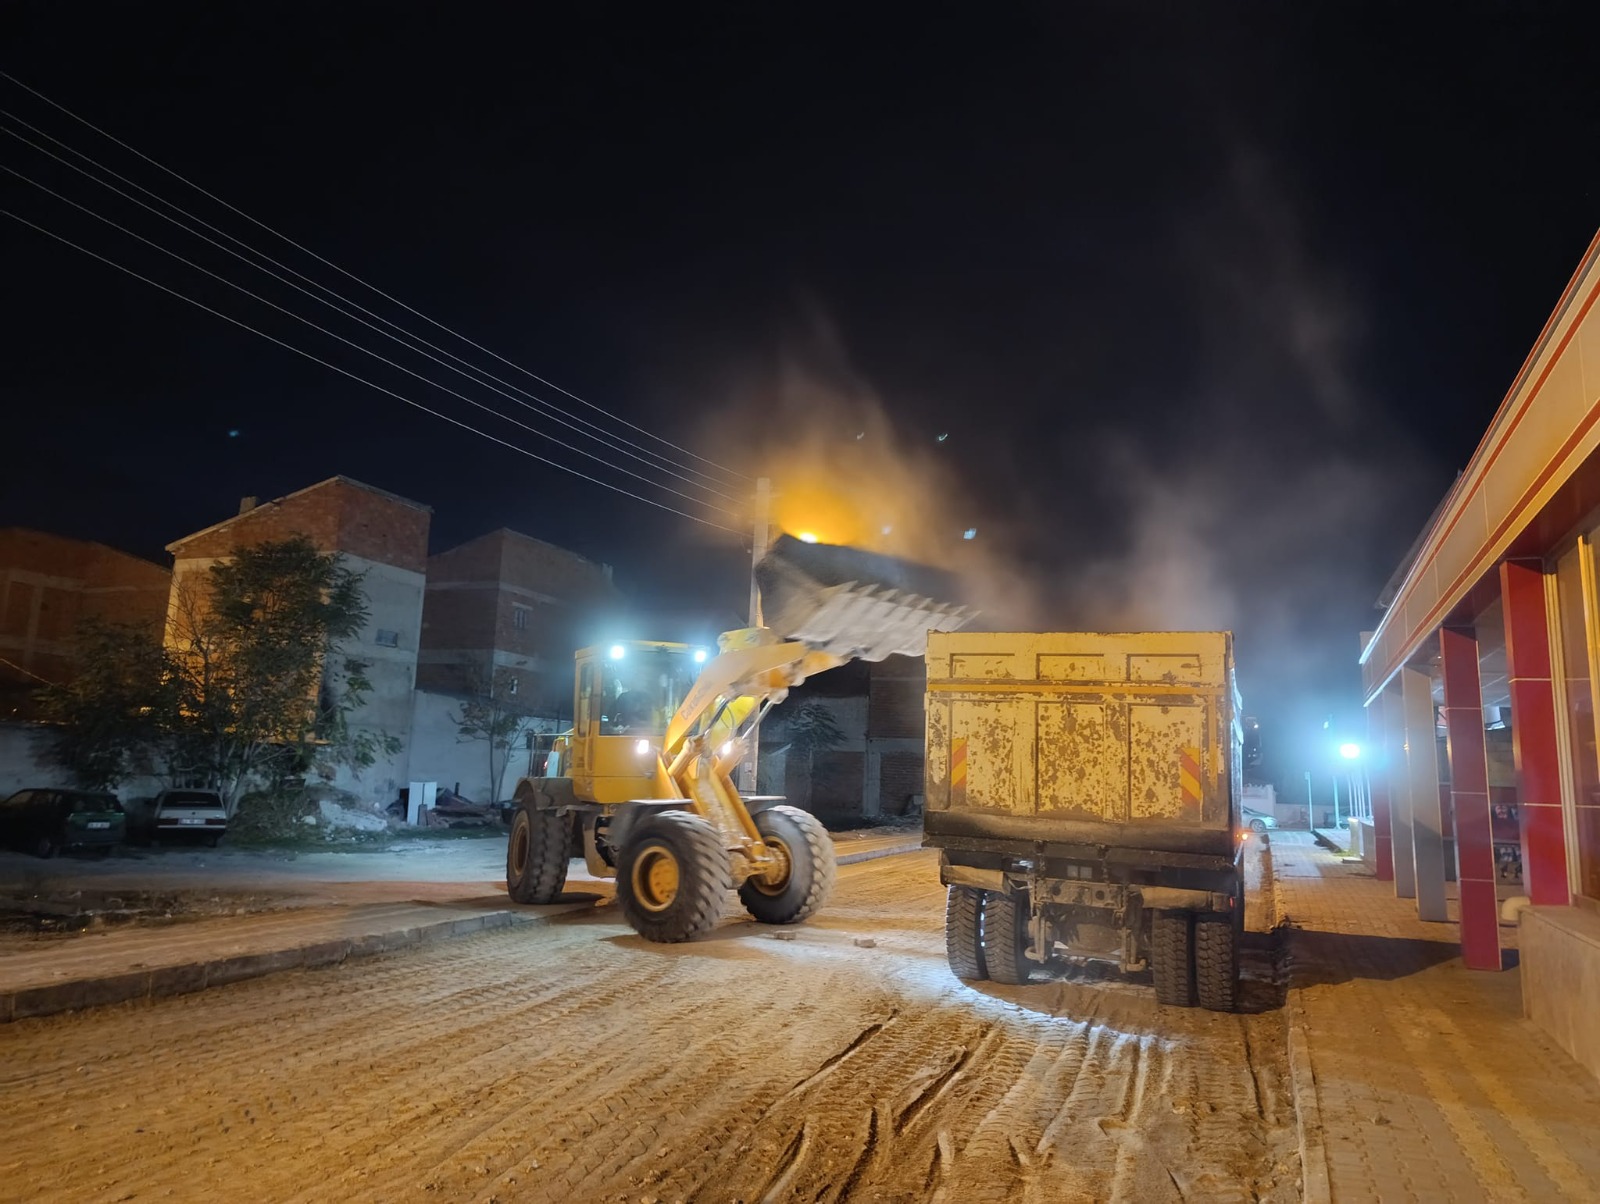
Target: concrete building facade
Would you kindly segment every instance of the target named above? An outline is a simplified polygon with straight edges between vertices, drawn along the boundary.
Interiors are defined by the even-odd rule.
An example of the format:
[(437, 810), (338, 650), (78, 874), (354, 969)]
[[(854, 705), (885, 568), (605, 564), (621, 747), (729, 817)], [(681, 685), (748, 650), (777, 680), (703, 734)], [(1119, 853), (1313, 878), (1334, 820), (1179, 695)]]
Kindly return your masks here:
[(430, 507), (339, 475), (271, 501), (243, 500), (238, 514), (167, 545), (174, 558), (169, 615), (174, 613), (183, 591), (192, 587), (196, 576), (243, 547), (304, 535), (320, 552), (336, 554), (343, 566), (361, 575), (369, 613), (366, 626), (343, 650), (364, 665), (373, 689), (351, 720), (353, 726), (396, 738), (401, 750), (360, 771), (341, 770), (331, 784), (380, 809), (395, 799), (408, 780), (408, 758), (426, 575)]
[(161, 630), (166, 614), (171, 576), (166, 568), (101, 544), (16, 527), (0, 528), (0, 701), (6, 718), (26, 718), (28, 698), (39, 684), (67, 682), (74, 672), (73, 637), (80, 622), (92, 618), (147, 628), (153, 633)]
[(541, 714), (571, 707), (573, 652), (603, 634), (606, 617), (615, 611), (620, 601), (609, 566), (503, 527), (429, 558), (418, 669), (418, 688), (442, 693), (475, 694), (485, 690), (494, 676), (527, 708)]
[[(1520, 912), (1520, 959), (1526, 1014), (1600, 1077), (1600, 753), (1594, 708), (1600, 689), (1600, 307), (1600, 236), (1588, 249), (1474, 454), (1386, 593), (1383, 621), (1364, 639), (1361, 658), (1372, 760), (1372, 804), (1377, 872), (1427, 920), (1445, 921), (1458, 906), (1462, 955), (1468, 968), (1495, 971), (1510, 963), (1502, 949), (1500, 918), (1507, 893), (1522, 893), (1532, 904)], [(1508, 885), (1507, 848), (1516, 853), (1521, 883)], [(1445, 890), (1450, 878), (1458, 880), (1458, 905)]]

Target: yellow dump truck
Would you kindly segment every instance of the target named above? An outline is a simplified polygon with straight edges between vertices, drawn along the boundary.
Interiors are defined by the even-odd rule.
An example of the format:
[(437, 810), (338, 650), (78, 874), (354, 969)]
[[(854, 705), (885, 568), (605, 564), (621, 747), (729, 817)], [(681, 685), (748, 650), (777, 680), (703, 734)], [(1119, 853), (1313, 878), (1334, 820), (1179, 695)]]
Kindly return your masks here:
[(1160, 1003), (1228, 1010), (1235, 1008), (1244, 904), (1239, 815), (1243, 739), (1230, 633), (932, 633), (928, 640), (926, 844), (941, 851), (941, 880), (947, 887), (946, 950), (952, 970), (963, 979), (1023, 984), (1034, 970), (1072, 959), (1109, 960), (1128, 972), (1149, 967)]

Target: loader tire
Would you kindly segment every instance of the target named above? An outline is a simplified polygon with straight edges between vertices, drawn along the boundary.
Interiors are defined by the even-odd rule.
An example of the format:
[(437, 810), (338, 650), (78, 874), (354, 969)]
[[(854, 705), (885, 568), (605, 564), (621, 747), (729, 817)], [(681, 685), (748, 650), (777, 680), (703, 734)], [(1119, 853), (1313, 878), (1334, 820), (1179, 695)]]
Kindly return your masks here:
[(1026, 898), (993, 891), (985, 891), (982, 905), (982, 928), (985, 965), (990, 979), (1000, 984), (1019, 985), (1028, 981), (1033, 964), (1025, 955), (1028, 939), (1028, 910)]
[(752, 875), (739, 889), (740, 900), (757, 921), (769, 924), (792, 924), (808, 919), (825, 903), (833, 887), (837, 869), (833, 843), (826, 829), (814, 815), (791, 806), (774, 806), (757, 814), (753, 820), (763, 840), (787, 866), (787, 873), (776, 884)]
[(508, 895), (519, 904), (547, 904), (556, 900), (563, 891), (570, 859), (570, 822), (566, 814), (538, 806), (536, 796), (530, 793), (519, 798), (508, 841), (506, 876)]
[(1161, 1004), (1186, 1007), (1193, 1006), (1195, 1001), (1195, 980), (1192, 950), (1192, 913), (1180, 910), (1159, 910), (1153, 914), (1151, 937), (1151, 966), (1157, 1000)]
[(954, 975), (964, 981), (982, 981), (988, 977), (983, 944), (982, 913), (984, 892), (976, 888), (952, 885), (948, 889), (945, 922), (946, 958)]
[(721, 917), (731, 884), (729, 854), (718, 830), (706, 820), (685, 811), (662, 811), (636, 824), (620, 851), (617, 870), (617, 894), (625, 919), (640, 936), (655, 943), (674, 943), (690, 940), (712, 929)]
[(1205, 913), (1194, 916), (1194, 937), (1195, 984), (1200, 1006), (1215, 1011), (1232, 1011), (1237, 1007), (1238, 985), (1238, 944), (1233, 913)]

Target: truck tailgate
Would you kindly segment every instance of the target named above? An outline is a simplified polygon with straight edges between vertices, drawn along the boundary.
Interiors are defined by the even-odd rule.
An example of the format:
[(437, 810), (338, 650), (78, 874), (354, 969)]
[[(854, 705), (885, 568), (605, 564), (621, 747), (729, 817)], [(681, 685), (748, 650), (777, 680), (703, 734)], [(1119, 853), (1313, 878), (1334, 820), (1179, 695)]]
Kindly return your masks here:
[(1128, 846), (1223, 851), (1231, 846), (1239, 738), (1230, 637), (1227, 633), (932, 633), (927, 654), (927, 830)]

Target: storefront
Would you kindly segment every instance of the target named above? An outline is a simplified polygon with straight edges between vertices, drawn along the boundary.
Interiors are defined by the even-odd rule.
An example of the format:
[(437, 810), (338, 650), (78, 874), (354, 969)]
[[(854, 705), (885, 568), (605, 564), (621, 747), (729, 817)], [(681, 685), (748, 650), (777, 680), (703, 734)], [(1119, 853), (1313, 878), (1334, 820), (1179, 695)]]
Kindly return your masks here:
[(1583, 258), (1478, 448), (1425, 532), (1376, 631), (1365, 638), (1362, 656), (1370, 745), (1379, 751), (1372, 794), (1379, 876), (1393, 881), (1398, 895), (1416, 900), (1419, 917), (1443, 922), (1459, 916), (1462, 955), (1469, 968), (1497, 971), (1511, 962), (1502, 952), (1501, 911), (1531, 900), (1518, 923), (1526, 1012), (1581, 1061), (1600, 1076), (1600, 761), (1593, 706), (1600, 693), (1600, 314), (1600, 240), (1598, 236)]

